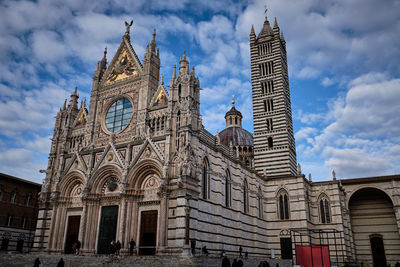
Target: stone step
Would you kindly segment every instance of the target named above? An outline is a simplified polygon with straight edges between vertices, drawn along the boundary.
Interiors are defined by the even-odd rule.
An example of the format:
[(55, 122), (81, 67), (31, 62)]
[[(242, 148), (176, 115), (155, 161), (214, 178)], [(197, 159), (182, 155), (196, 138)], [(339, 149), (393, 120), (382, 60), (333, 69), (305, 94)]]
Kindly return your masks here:
[[(174, 267), (178, 266), (187, 267), (203, 266), (208, 267), (217, 267), (221, 266), (222, 258), (213, 256), (198, 256), (194, 257), (186, 256), (167, 255), (153, 256), (126, 256), (104, 255), (90, 255), (80, 256), (74, 255), (24, 254), (12, 254), (0, 253), (0, 267), (29, 267), (33, 266), (35, 259), (39, 258), (41, 262), (41, 266), (56, 266), (60, 259), (63, 258), (66, 267), (79, 267), (122, 266), (159, 267), (157, 266), (168, 267)], [(263, 258), (249, 258), (247, 259), (242, 259), (245, 267), (257, 267), (260, 261), (267, 260), (270, 264), (271, 267), (275, 267), (278, 262), (280, 267), (287, 267), (292, 266), (291, 261), (285, 260), (274, 260)], [(230, 257), (231, 264), (234, 257)]]

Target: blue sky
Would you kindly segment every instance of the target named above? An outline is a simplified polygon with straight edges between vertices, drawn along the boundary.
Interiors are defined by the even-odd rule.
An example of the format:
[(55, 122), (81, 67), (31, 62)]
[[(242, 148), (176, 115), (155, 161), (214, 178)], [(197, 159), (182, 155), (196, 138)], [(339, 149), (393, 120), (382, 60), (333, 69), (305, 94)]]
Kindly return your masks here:
[(335, 170), (338, 178), (362, 177), (400, 173), (400, 31), (400, 0), (354, 0), (320, 1), (316, 0), (220, 1), (207, 0), (199, 1), (146, 0), (94, 1), (5, 1), (0, 2), (0, 172), (39, 182), (44, 178), (38, 171), (46, 168), (55, 115), (76, 85), (81, 99), (89, 98), (93, 72), (103, 53), (104, 47), (108, 47), (108, 61), (111, 61), (125, 31), (124, 21), (134, 20), (130, 39), (138, 56), (142, 61), (146, 44), (150, 41), (153, 28), (157, 28), (157, 42), (161, 56), (161, 71), (168, 85), (174, 63), (178, 64), (185, 49), (191, 65), (195, 66), (201, 85), (201, 111), (205, 127), (214, 134), (224, 128), (224, 113), (229, 110), (232, 94), (236, 95), (236, 106), (244, 114), (244, 127), (252, 133), (251, 93), (249, 47), (249, 32), (253, 23), (257, 34), (261, 29), (264, 19), (264, 5), (268, 4), (268, 17), (271, 23), (276, 16), (287, 43), (288, 59), (293, 118), (297, 149), (297, 158), (305, 174), (311, 173), (314, 181), (331, 179), (331, 170)]

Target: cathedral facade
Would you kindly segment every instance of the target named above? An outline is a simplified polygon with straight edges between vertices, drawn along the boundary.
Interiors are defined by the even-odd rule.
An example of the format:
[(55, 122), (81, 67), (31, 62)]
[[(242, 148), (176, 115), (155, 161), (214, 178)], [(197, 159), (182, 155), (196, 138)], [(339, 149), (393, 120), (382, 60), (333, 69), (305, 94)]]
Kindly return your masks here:
[(130, 39), (130, 24), (126, 23), (126, 31), (112, 60), (108, 65), (105, 52), (95, 71), (88, 110), (84, 101), (78, 105), (78, 93), (76, 89), (57, 114), (46, 176), (40, 196), (41, 203), (35, 237), (35, 250), (52, 253), (71, 253), (73, 242), (80, 240), (83, 254), (104, 254), (110, 252), (110, 242), (119, 240), (122, 245), (121, 253), (128, 253), (128, 243), (135, 240), (139, 254), (189, 253), (191, 245), (200, 248), (206, 246), (210, 253), (237, 253), (240, 247), (251, 256), (294, 259), (314, 246), (325, 254), (327, 249), (331, 262), (342, 265), (346, 262), (393, 263), (400, 260), (400, 175), (337, 180), (334, 173), (329, 181), (315, 182), (303, 175), (297, 162), (292, 120), (286, 49), (286, 43), (276, 20), (273, 27), (266, 18), (259, 35), (251, 28), (250, 41), (254, 135), (242, 128), (242, 115), (232, 101), (232, 108), (225, 114), (226, 128), (214, 136), (203, 127), (200, 111), (200, 82), (184, 53), (174, 70), (167, 90), (160, 72), (160, 55), (157, 47), (155, 30), (141, 62), (133, 48)]

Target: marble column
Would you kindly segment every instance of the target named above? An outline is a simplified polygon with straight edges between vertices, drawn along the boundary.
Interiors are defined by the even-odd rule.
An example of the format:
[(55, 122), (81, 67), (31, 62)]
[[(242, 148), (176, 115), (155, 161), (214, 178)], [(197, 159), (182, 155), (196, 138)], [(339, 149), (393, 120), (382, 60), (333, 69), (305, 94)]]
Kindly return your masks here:
[(166, 246), (167, 226), (167, 218), (168, 214), (167, 210), (168, 208), (167, 195), (163, 193), (160, 205), (160, 219), (161, 217), (160, 226), (161, 230), (160, 241), (160, 246)]
[(87, 203), (85, 202), (83, 202), (83, 207), (80, 220), (79, 234), (78, 238), (81, 242), (82, 251), (87, 248), (87, 246), (85, 240), (85, 235), (87, 219)]

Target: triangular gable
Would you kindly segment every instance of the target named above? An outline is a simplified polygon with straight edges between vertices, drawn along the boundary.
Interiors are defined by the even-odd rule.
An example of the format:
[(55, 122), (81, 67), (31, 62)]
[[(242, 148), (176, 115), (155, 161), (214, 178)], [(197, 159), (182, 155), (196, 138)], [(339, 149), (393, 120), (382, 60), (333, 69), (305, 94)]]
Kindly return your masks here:
[(123, 80), (141, 75), (143, 72), (143, 67), (140, 61), (132, 47), (127, 37), (124, 37), (119, 47), (112, 60), (103, 77), (102, 84), (105, 85), (111, 84), (118, 81)]
[(167, 91), (163, 84), (161, 84), (158, 88), (158, 89), (154, 95), (150, 103), (152, 104), (149, 106), (163, 106), (168, 105), (168, 102), (169, 96)]
[(85, 173), (86, 173), (87, 169), (87, 166), (85, 162), (81, 156), (76, 152), (75, 151), (74, 155), (69, 163), (64, 170), (63, 174), (67, 174), (69, 173), (71, 169), (76, 170), (80, 170)]
[(154, 158), (158, 159), (161, 163), (165, 161), (164, 155), (160, 152), (158, 148), (152, 141), (152, 140), (147, 137), (146, 140), (137, 154), (132, 161), (129, 167), (130, 168), (132, 168), (135, 164), (143, 159)]
[(114, 163), (118, 165), (123, 169), (126, 166), (121, 158), (115, 147), (112, 143), (109, 143), (109, 144), (106, 148), (102, 154), (102, 155), (98, 161), (97, 161), (93, 170), (93, 173), (98, 170), (101, 166), (106, 164), (109, 163)]

